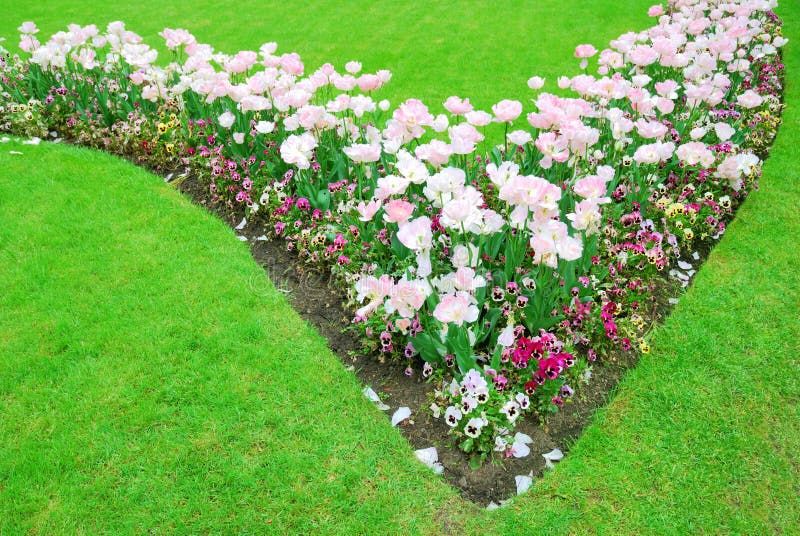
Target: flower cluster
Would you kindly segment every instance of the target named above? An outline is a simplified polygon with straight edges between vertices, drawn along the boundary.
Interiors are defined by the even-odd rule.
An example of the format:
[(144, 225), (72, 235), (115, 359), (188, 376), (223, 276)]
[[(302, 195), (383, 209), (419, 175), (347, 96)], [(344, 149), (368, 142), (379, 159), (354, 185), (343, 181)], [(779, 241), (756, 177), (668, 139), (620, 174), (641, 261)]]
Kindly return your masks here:
[(625, 33), (601, 51), (586, 43), (576, 48), (582, 74), (557, 79), (560, 95), (542, 91), (547, 81), (531, 77), (532, 109), (505, 98), (487, 110), (476, 109), (467, 97), (450, 96), (438, 115), (416, 98), (394, 107), (375, 95), (391, 77), (390, 72), (362, 73), (359, 62), (349, 62), (341, 73), (328, 63), (309, 74), (297, 53), (277, 54), (274, 42), (232, 55), (221, 54), (180, 28), (162, 31), (173, 61), (157, 65), (157, 53), (118, 21), (106, 28), (72, 26), (41, 43), (34, 23), (22, 24), (20, 47), (27, 59), (3, 53), (1, 127), (23, 134), (53, 129), (76, 140), (136, 157), (140, 162), (163, 169), (168, 163), (193, 169), (203, 177), (211, 199), (262, 221), (308, 262), (326, 264), (349, 295), (354, 327), (381, 356), (406, 362), (409, 372), (446, 381), (435, 403), (467, 452), (525, 453), (525, 438), (510, 435), (521, 413), (548, 413), (567, 403), (592, 362), (611, 351), (648, 350), (643, 305), (653, 300), (658, 277), (701, 245), (721, 236), (738, 203), (757, 185), (761, 164), (779, 123), (783, 39), (773, 0), (675, 0), (649, 10), (656, 23), (645, 31)]

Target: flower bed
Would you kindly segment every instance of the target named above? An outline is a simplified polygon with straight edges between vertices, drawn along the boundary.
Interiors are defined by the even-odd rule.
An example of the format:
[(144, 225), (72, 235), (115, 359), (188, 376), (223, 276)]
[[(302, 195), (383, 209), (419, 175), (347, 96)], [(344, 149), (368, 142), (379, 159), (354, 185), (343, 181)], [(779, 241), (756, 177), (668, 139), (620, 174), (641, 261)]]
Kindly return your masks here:
[(78, 142), (122, 153), (150, 166), (181, 166), (200, 174), (212, 201), (245, 210), (249, 221), (263, 221), (308, 263), (326, 265), (349, 296), (354, 330), (382, 359), (405, 364), (408, 375), (421, 374), (436, 385), (431, 411), (449, 426), (458, 446), (475, 458), (525, 456), (529, 437), (513, 429), (526, 412), (546, 416), (565, 404), (591, 377), (592, 365), (614, 352), (647, 352), (648, 318), (643, 312), (664, 272), (688, 281), (693, 251), (720, 237), (737, 204), (756, 186), (761, 162), (777, 129), (781, 68), (777, 50), (785, 43), (771, 2), (679, 2), (649, 10), (657, 23), (646, 31), (622, 35), (602, 51), (583, 44), (574, 52), (584, 70), (591, 62), (597, 73), (559, 78), (558, 86), (574, 98), (543, 92), (543, 79), (530, 79), (533, 106), (528, 113), (519, 101), (501, 100), (490, 111), (475, 110), (467, 98), (451, 97), (443, 104), (447, 113), (435, 115), (420, 101), (412, 98), (395, 107), (373, 97), (392, 76), (386, 71), (363, 75), (357, 62), (348, 63), (343, 74), (326, 64), (307, 76), (298, 54), (277, 55), (274, 43), (232, 55), (219, 54), (183, 30), (163, 30), (173, 61), (166, 66), (156, 65), (157, 54), (121, 23), (111, 23), (103, 34), (95, 26), (71, 27), (40, 44), (32, 22), (20, 26), (23, 57), (6, 55), (2, 68), (3, 97), (0, 124), (7, 132), (44, 137), (53, 131)]

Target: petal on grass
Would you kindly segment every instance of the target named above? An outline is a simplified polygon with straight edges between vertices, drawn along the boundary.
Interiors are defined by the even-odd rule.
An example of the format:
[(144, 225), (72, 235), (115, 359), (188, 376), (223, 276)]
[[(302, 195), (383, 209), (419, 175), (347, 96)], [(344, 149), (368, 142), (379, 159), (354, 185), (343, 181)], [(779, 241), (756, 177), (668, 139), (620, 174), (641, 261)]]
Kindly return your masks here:
[(392, 417), (391, 422), (392, 426), (396, 426), (403, 421), (407, 419), (411, 416), (410, 408), (406, 407), (399, 407), (395, 412)]
[(37, 137), (33, 137), (30, 139), (22, 141), (23, 146), (24, 145), (36, 145), (40, 144), (42, 140)]

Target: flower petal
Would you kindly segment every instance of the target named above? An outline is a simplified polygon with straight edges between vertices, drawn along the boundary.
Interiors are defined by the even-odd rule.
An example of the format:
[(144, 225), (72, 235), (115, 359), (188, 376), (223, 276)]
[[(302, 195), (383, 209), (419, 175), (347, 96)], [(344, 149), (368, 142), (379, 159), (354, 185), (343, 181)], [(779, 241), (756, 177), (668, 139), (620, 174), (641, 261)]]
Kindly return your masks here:
[(517, 493), (518, 496), (526, 492), (531, 486), (533, 481), (531, 477), (527, 475), (516, 475), (515, 478)]
[(407, 419), (411, 416), (410, 408), (406, 407), (399, 407), (393, 415), (391, 421), (392, 426), (396, 426), (403, 421)]

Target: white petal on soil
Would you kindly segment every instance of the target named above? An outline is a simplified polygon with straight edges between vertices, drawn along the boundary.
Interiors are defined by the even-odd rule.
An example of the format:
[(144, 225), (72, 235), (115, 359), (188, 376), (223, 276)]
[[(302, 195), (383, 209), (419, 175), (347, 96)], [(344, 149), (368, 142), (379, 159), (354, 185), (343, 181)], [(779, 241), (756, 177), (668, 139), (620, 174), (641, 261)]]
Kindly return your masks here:
[(255, 238), (256, 241), (267, 241), (269, 240), (267, 236), (265, 235), (261, 235)]
[(667, 302), (673, 305), (677, 305), (679, 303), (679, 299), (677, 298), (669, 298)]
[(699, 260), (700, 257), (698, 252), (693, 252), (692, 257), (695, 260)]
[(552, 462), (556, 462), (561, 460), (564, 456), (562, 452), (558, 449), (554, 449), (549, 452), (541, 455), (545, 458), (547, 468), (553, 468), (554, 466)]
[(696, 270), (695, 270), (691, 269), (693, 270), (688, 270), (687, 273), (688, 276), (691, 277), (696, 273)]
[(678, 267), (684, 270), (688, 270), (692, 268), (692, 266), (690, 263), (683, 261), (678, 261)]
[(380, 402), (380, 399), (379, 395), (370, 387), (368, 386), (363, 389), (363, 393), (370, 401), (375, 402)]
[(40, 144), (42, 140), (40, 138), (36, 137), (32, 137), (31, 139), (22, 141), (23, 146), (24, 145), (36, 145)]
[(494, 502), (490, 502), (486, 507), (486, 510), (489, 511), (495, 510), (501, 507), (496, 503)]
[(683, 281), (688, 281), (689, 277), (689, 276), (682, 272), (676, 272), (676, 276)]
[(441, 474), (444, 468), (441, 463), (438, 462), (438, 453), (436, 447), (428, 447), (430, 448), (416, 450), (415, 453), (417, 459), (427, 466), (434, 470), (434, 474)]
[(243, 218), (241, 222), (235, 227), (235, 230), (240, 230), (244, 228), (247, 223), (247, 219), (245, 218)]
[(237, 237), (240, 241), (245, 242), (249, 241), (247, 240), (249, 239), (245, 236), (241, 235), (237, 235)]
[(391, 422), (392, 426), (396, 426), (403, 421), (407, 419), (411, 416), (410, 408), (406, 407), (400, 407), (395, 412), (392, 417)]
[(518, 496), (526, 492), (531, 486), (533, 481), (531, 477), (527, 475), (516, 475), (515, 478), (517, 493)]

